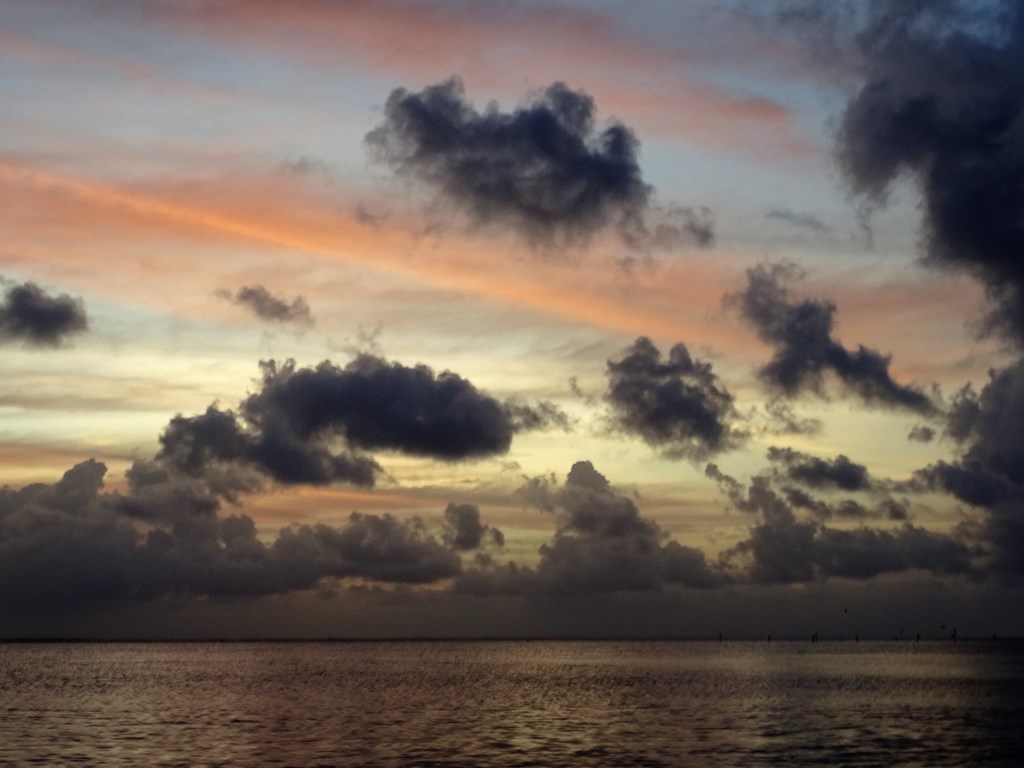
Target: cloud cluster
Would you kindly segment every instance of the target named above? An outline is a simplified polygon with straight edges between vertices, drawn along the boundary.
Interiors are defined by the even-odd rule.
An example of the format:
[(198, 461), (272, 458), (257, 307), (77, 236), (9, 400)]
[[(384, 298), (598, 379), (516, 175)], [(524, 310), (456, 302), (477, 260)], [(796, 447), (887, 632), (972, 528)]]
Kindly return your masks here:
[(986, 328), (1024, 345), (1024, 263), (1019, 256), (1024, 248), (1024, 161), (1024, 8), (1015, 0), (998, 0), (985, 4), (964, 2), (910, 3), (897, 0), (870, 3), (868, 25), (857, 38), (858, 70), (863, 82), (843, 114), (838, 137), (838, 158), (852, 189), (879, 204), (889, 189), (900, 176), (910, 175), (921, 189), (925, 248), (928, 263), (961, 270), (983, 281), (994, 306), (986, 320)]
[(747, 436), (733, 424), (737, 416), (731, 394), (718, 381), (709, 364), (692, 358), (684, 344), (680, 343), (672, 347), (666, 359), (649, 339), (640, 336), (626, 351), (621, 359), (607, 361), (608, 389), (607, 398), (616, 428), (624, 433), (638, 436), (668, 457), (698, 460), (739, 446)]
[(0, 278), (0, 284), (6, 284), (3, 298), (0, 302), (0, 343), (17, 342), (29, 347), (57, 347), (71, 336), (87, 331), (88, 319), (82, 300), (64, 294), (51, 296), (34, 283), (13, 284)]
[(225, 290), (218, 291), (217, 295), (237, 305), (246, 307), (260, 319), (269, 322), (285, 324), (293, 324), (300, 327), (313, 327), (314, 320), (308, 303), (304, 297), (296, 296), (291, 301), (271, 293), (261, 284), (240, 287), (235, 293)]
[(260, 388), (241, 403), (238, 413), (211, 405), (203, 415), (174, 417), (162, 435), (160, 458), (190, 476), (235, 477), (240, 467), (257, 470), (279, 483), (319, 485), (340, 482), (371, 487), (383, 469), (366, 451), (387, 451), (451, 461), (481, 458), (507, 453), (515, 432), (566, 426), (568, 417), (553, 404), (502, 403), (477, 389), (471, 382), (448, 370), (438, 374), (422, 364), (410, 367), (369, 354), (360, 354), (343, 368), (327, 361), (310, 368), (300, 368), (292, 361), (263, 363)]
[[(463, 567), (456, 550), (472, 548), (467, 540), (447, 543), (418, 518), (399, 520), (392, 516), (353, 512), (343, 526), (295, 525), (282, 529), (270, 544), (259, 540), (253, 520), (245, 515), (219, 516), (222, 499), (211, 489), (156, 462), (137, 464), (127, 494), (102, 492), (106, 466), (90, 459), (69, 470), (58, 483), (30, 485), (19, 490), (0, 488), (0, 605), (44, 608), (90, 600), (147, 599), (173, 594), (223, 596), (259, 595), (313, 589), (326, 579), (356, 578), (388, 583), (427, 584), (459, 575)], [(482, 526), (494, 538), (501, 532)]]
[[(789, 584), (835, 579), (865, 580), (886, 574), (920, 571), (941, 575), (980, 576), (977, 542), (967, 528), (948, 534), (933, 532), (907, 522), (908, 504), (871, 487), (866, 473), (850, 460), (816, 461), (802, 453), (775, 453), (774, 460), (784, 468), (753, 477), (747, 487), (709, 463), (705, 473), (717, 482), (734, 507), (754, 519), (747, 537), (720, 553), (716, 561), (708, 561), (704, 553), (673, 540), (655, 521), (641, 515), (633, 498), (615, 490), (589, 461), (576, 462), (561, 486), (550, 476), (530, 478), (519, 491), (524, 501), (554, 516), (557, 529), (551, 541), (541, 546), (535, 568), (512, 562), (467, 570), (453, 584), (457, 592), (480, 595), (501, 594), (532, 596), (662, 590), (673, 585), (707, 590), (729, 584)], [(799, 485), (818, 489), (854, 487), (852, 493), (871, 493), (875, 500), (867, 505), (851, 497), (836, 501), (814, 497)], [(882, 525), (867, 525), (868, 521), (882, 521)]]
[(1024, 575), (1024, 442), (1020, 439), (1024, 431), (1024, 359), (1002, 369), (991, 371), (989, 381), (979, 394), (968, 386), (955, 397), (948, 415), (946, 433), (961, 447), (960, 455), (953, 462), (939, 462), (921, 470), (917, 477), (931, 487), (946, 491), (966, 503), (986, 510), (980, 531), (990, 554), (992, 568), (1007, 577), (1018, 578)]
[(674, 245), (685, 241), (708, 246), (713, 240), (713, 219), (706, 209), (675, 208), (654, 214), (651, 187), (643, 180), (638, 161), (639, 142), (628, 127), (614, 122), (599, 130), (596, 126), (592, 97), (558, 82), (536, 94), (530, 102), (510, 112), (503, 112), (493, 103), (481, 113), (465, 99), (462, 82), (455, 78), (413, 93), (401, 87), (392, 92), (384, 106), (384, 121), (365, 137), (376, 157), (399, 173), (426, 183), (447, 203), (468, 216), (474, 224), (509, 227), (537, 244), (564, 244), (584, 241), (607, 226), (615, 229), (631, 245)]
[(709, 564), (700, 550), (684, 546), (673, 540), (652, 520), (641, 516), (633, 500), (612, 488), (608, 480), (587, 461), (574, 463), (561, 488), (550, 478), (532, 478), (524, 488), (523, 497), (555, 515), (556, 532), (551, 541), (541, 546), (539, 561), (535, 568), (509, 563), (491, 568), (466, 571), (455, 583), (456, 591), (473, 594), (506, 593), (528, 595), (566, 594), (601, 594), (622, 591), (652, 591), (674, 584), (704, 589), (721, 585), (725, 581)]
[[(723, 571), (736, 580), (767, 584), (807, 582), (831, 578), (866, 579), (884, 574), (918, 570), (939, 574), (967, 575), (975, 572), (973, 547), (963, 537), (932, 532), (905, 522), (895, 528), (872, 528), (862, 524), (852, 529), (828, 526), (823, 519), (842, 513), (843, 505), (828, 505), (805, 494), (792, 494), (776, 489), (771, 475), (754, 476), (746, 488), (712, 464), (707, 466), (706, 474), (716, 481), (735, 507), (754, 516), (756, 521), (750, 529), (748, 538), (723, 552), (719, 564)], [(847, 517), (861, 517), (862, 506), (847, 505)], [(809, 508), (811, 515), (799, 514), (800, 508)], [(898, 515), (886, 514), (891, 519), (903, 519)]]
[[(883, 205), (891, 188), (902, 178), (910, 178), (920, 191), (925, 265), (967, 273), (983, 283), (991, 304), (982, 329), (1024, 347), (1024, 186), (1019, 182), (1024, 175), (1024, 7), (1010, 0), (981, 3), (957, 0), (929, 3), (880, 0), (863, 5), (798, 1), (788, 4), (781, 21), (828, 43), (817, 47), (845, 76), (854, 75), (857, 87), (840, 120), (836, 149), (840, 167), (852, 190), (871, 206)], [(908, 485), (948, 492), (963, 502), (983, 510), (983, 518), (970, 526), (971, 541), (980, 549), (986, 567), (1010, 580), (1024, 575), (1024, 460), (1018, 437), (1024, 427), (1024, 360), (991, 372), (989, 383), (979, 393), (968, 387), (956, 395), (946, 417), (945, 435), (960, 447), (956, 456), (919, 470)], [(928, 443), (936, 437), (935, 428), (917, 424), (907, 438)], [(843, 30), (858, 29), (854, 38), (842, 41)]]
[(742, 292), (726, 297), (727, 303), (738, 308), (743, 318), (754, 328), (761, 339), (774, 347), (774, 356), (758, 372), (759, 377), (775, 395), (790, 398), (807, 391), (824, 395), (825, 374), (833, 374), (847, 391), (857, 396), (867, 405), (905, 409), (924, 415), (934, 415), (937, 407), (921, 389), (896, 383), (889, 372), (890, 357), (861, 345), (851, 351), (832, 338), (836, 306), (830, 302), (807, 299), (799, 302), (790, 296), (787, 283), (800, 275), (792, 264), (759, 264), (747, 270), (747, 286)]

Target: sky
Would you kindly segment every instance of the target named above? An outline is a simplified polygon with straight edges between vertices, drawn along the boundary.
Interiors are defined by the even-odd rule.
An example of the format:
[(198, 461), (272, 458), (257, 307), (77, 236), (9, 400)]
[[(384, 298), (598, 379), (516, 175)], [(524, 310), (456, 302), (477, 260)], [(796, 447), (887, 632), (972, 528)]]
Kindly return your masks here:
[(1024, 635), (1024, 39), (1024, 13), (1014, 1), (694, 0), (667, 2), (293, 0), (10, 0), (0, 10), (0, 637), (115, 638), (406, 637), (924, 637)]

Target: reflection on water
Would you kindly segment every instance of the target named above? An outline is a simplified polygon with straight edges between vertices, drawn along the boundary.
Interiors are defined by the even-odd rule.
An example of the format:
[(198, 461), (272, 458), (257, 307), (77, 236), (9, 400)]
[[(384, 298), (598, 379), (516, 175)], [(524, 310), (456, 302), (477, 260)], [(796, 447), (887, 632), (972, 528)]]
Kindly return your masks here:
[(1009, 643), (801, 643), (379, 642), (371, 643), (82, 644), (0, 645), (0, 764), (456, 766), (738, 766), (792, 764), (907, 766), (1020, 765), (1024, 751), (1024, 645)]

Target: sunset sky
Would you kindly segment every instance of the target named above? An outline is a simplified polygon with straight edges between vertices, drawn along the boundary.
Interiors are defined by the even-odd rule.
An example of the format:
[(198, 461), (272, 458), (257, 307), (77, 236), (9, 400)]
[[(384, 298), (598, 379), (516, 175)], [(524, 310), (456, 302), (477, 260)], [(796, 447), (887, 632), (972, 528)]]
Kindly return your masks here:
[(0, 637), (515, 636), (871, 636), (1024, 634), (1024, 16), (1015, 2), (854, 2), (691, 0), (684, 2), (387, 2), (383, 0), (14, 0), (0, 4), (0, 572)]

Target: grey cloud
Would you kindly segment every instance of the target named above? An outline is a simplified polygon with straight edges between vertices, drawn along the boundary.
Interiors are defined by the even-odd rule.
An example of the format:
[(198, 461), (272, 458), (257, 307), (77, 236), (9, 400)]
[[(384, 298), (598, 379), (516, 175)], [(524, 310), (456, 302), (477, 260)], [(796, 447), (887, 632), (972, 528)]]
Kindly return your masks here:
[(665, 360), (649, 338), (639, 337), (620, 360), (608, 360), (607, 371), (609, 386), (607, 395), (616, 428), (625, 433), (638, 436), (669, 458), (700, 459), (738, 447), (747, 436), (732, 423), (737, 418), (732, 395), (719, 382), (709, 364), (692, 358), (684, 344), (675, 344)]
[(656, 212), (650, 186), (643, 180), (637, 159), (639, 143), (631, 130), (614, 121), (601, 131), (595, 126), (593, 98), (557, 82), (534, 96), (530, 102), (508, 113), (491, 104), (481, 113), (465, 99), (462, 83), (455, 78), (414, 93), (400, 87), (391, 93), (385, 105), (383, 122), (366, 136), (366, 142), (377, 158), (400, 174), (420, 180), (434, 189), (441, 199), (467, 215), (474, 224), (505, 226), (520, 232), (534, 244), (563, 244), (583, 241), (605, 227), (615, 228), (630, 245), (674, 244), (683, 239), (704, 246), (713, 241), (713, 217), (704, 209), (677, 208)]
[(284, 324), (288, 323), (303, 327), (313, 327), (314, 319), (306, 299), (301, 296), (294, 297), (290, 302), (285, 298), (273, 295), (262, 285), (256, 284), (249, 286), (244, 286), (233, 294), (227, 290), (218, 291), (218, 295), (240, 306), (246, 307), (262, 320)]
[(14, 284), (0, 279), (0, 284), (7, 284), (0, 306), (0, 342), (19, 342), (28, 347), (57, 347), (71, 336), (88, 330), (88, 319), (82, 300), (63, 294), (51, 296), (34, 283)]
[(808, 391), (824, 396), (824, 375), (831, 373), (839, 380), (845, 389), (869, 405), (904, 409), (925, 415), (934, 415), (937, 407), (921, 389), (896, 383), (889, 373), (890, 358), (862, 345), (851, 352), (832, 337), (836, 307), (832, 303), (810, 299), (799, 301), (792, 300), (786, 284), (800, 275), (792, 264), (761, 264), (747, 270), (747, 285), (744, 291), (727, 297), (726, 302), (736, 306), (745, 320), (755, 329), (762, 340), (774, 347), (774, 356), (758, 372), (759, 377), (774, 394), (791, 398)]

